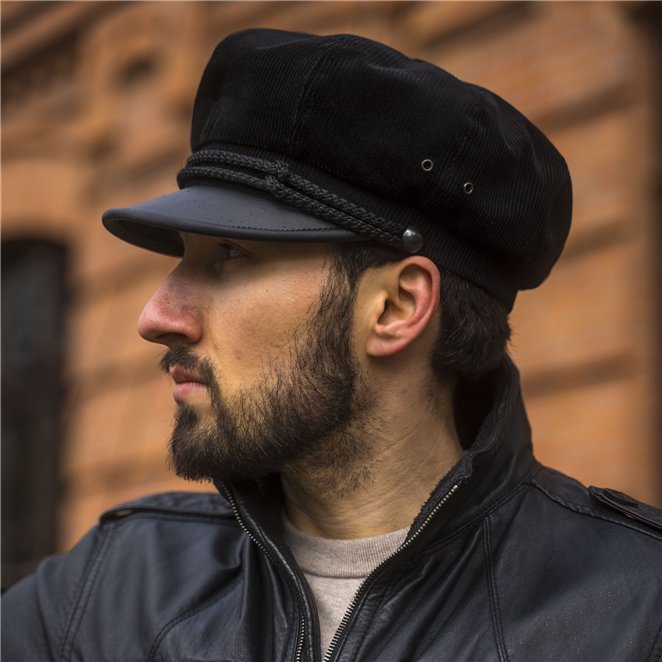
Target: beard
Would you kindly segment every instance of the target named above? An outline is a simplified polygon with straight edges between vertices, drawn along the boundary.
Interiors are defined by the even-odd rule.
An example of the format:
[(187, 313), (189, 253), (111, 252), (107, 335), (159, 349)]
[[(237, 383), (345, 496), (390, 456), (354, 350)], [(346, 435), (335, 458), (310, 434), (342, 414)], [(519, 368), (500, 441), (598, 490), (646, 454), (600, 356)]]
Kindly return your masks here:
[(342, 484), (349, 490), (347, 478), (351, 475), (365, 479), (368, 470), (365, 462), (358, 473), (348, 472), (349, 467), (367, 461), (369, 453), (365, 432), (358, 423), (361, 414), (371, 407), (372, 396), (360, 380), (360, 368), (351, 347), (352, 313), (355, 295), (344, 277), (331, 267), (329, 280), (322, 290), (316, 309), (308, 320), (296, 330), (287, 356), (266, 369), (257, 384), (227, 398), (223, 396), (215, 367), (209, 359), (199, 359), (188, 346), (178, 346), (171, 349), (162, 357), (161, 366), (166, 372), (172, 364), (196, 371), (206, 384), (211, 403), (211, 416), (204, 423), (193, 406), (178, 405), (169, 447), (169, 464), (180, 477), (190, 480), (246, 481), (258, 479), (287, 469), (298, 463), (323, 478), (329, 489)]

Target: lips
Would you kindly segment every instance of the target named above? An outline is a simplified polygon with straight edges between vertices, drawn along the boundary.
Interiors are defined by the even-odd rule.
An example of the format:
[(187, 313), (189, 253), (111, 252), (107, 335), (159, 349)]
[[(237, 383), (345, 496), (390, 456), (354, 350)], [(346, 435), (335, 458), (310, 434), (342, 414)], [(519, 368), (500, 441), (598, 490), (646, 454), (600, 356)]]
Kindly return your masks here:
[(172, 366), (168, 371), (175, 384), (173, 391), (173, 398), (178, 403), (183, 403), (201, 391), (206, 388), (206, 383), (197, 373), (182, 368), (178, 366)]
[(205, 384), (204, 380), (195, 372), (186, 370), (177, 366), (173, 366), (168, 371), (171, 377), (176, 384), (180, 384), (188, 382), (201, 384)]

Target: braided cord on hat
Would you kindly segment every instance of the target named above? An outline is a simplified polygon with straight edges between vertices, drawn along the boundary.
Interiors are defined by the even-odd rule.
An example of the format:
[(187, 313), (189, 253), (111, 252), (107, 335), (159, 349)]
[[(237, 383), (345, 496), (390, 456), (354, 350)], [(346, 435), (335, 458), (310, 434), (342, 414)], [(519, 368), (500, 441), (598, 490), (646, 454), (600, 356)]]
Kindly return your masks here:
[[(402, 247), (402, 230), (396, 223), (375, 214), (290, 171), (288, 165), (282, 161), (272, 161), (221, 150), (202, 150), (189, 157), (185, 167), (178, 173), (177, 180), (180, 187), (184, 188), (190, 179), (205, 178), (216, 179), (244, 185), (267, 192), (287, 204), (349, 230), (396, 247)], [(239, 167), (263, 173), (267, 176), (261, 177), (245, 172), (216, 166), (216, 163)]]

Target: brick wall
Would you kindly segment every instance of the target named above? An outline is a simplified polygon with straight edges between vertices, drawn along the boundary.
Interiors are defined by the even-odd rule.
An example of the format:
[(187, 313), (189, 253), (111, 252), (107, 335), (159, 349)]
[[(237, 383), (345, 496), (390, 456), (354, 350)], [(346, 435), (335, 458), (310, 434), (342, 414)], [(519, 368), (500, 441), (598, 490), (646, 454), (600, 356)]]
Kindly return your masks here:
[(660, 505), (660, 421), (656, 404), (660, 394), (659, 273), (657, 269), (659, 158), (654, 141), (659, 129), (660, 101), (656, 94), (650, 21), (660, 21), (648, 3), (410, 2), (45, 3), (3, 2), (3, 172), (3, 241), (26, 236), (48, 237), (69, 247), (72, 257), (70, 273), (69, 345), (66, 367), (68, 403), (64, 416), (64, 445), (60, 469), (63, 491), (59, 509), (59, 547), (68, 548), (108, 506), (150, 491), (207, 488), (183, 483), (168, 472), (164, 459), (172, 412), (169, 384), (156, 368), (159, 351), (138, 338), (134, 323), (146, 299), (172, 265), (168, 259), (131, 248), (109, 236), (98, 222), (102, 211), (174, 190), (174, 175), (186, 157), (191, 105), (201, 70), (215, 44), (229, 32), (255, 25), (324, 33), (354, 32), (386, 42), (414, 56), (433, 61), (458, 76), (498, 92), (538, 124), (566, 156), (576, 185), (574, 226), (565, 253), (549, 280), (536, 292), (522, 294), (512, 317), (515, 333), (512, 352), (521, 369), (539, 458), (591, 484), (609, 485)]

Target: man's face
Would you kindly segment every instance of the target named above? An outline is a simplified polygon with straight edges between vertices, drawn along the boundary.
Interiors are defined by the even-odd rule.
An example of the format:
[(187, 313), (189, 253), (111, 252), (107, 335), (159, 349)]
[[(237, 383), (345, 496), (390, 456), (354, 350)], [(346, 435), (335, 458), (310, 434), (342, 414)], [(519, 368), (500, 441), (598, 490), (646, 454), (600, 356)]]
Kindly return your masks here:
[(294, 462), (314, 458), (340, 467), (363, 450), (357, 436), (350, 431), (358, 413), (370, 404), (367, 389), (359, 386), (360, 372), (352, 347), (352, 314), (354, 298), (348, 285), (330, 265), (328, 250), (324, 245), (237, 241), (198, 235), (184, 234), (185, 257), (144, 308), (138, 327), (143, 338), (168, 346), (161, 365), (175, 381), (174, 396), (178, 406), (171, 443), (171, 461), (178, 475), (191, 479), (251, 479), (285, 469)]

